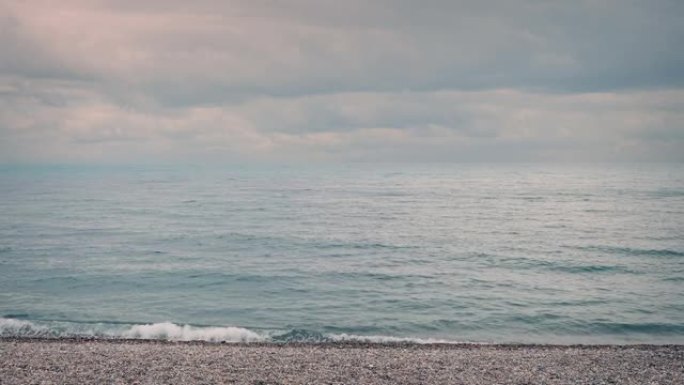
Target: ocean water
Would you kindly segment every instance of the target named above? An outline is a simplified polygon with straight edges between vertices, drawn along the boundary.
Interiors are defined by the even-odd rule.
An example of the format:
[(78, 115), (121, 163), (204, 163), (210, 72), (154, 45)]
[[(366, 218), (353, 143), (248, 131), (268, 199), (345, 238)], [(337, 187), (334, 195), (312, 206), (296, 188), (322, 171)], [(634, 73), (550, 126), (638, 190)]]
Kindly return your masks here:
[(225, 341), (335, 341), (339, 340), (510, 343), (684, 343), (684, 167), (680, 164), (565, 165), (446, 164), (411, 165), (357, 164), (340, 166), (258, 167), (0, 167), (0, 336), (72, 337), (79, 336)]

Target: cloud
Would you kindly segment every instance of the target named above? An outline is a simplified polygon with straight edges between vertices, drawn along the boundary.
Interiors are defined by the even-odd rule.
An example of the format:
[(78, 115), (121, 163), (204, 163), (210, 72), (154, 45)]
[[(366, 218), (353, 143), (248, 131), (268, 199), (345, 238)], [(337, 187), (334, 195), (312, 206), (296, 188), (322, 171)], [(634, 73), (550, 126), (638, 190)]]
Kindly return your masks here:
[(0, 9), (0, 162), (33, 161), (58, 162), (136, 161), (189, 159), (265, 161), (344, 160), (684, 160), (677, 150), (682, 146), (684, 55), (678, 47), (684, 38), (683, 7), (680, 1), (482, 1), (287, 1), (172, 1), (156, 2), (108, 1), (41, 1), (7, 2)]
[[(36, 158), (52, 161), (61, 159), (92, 161), (107, 159), (116, 161), (133, 160), (211, 159), (216, 160), (380, 160), (580, 160), (681, 159), (678, 149), (683, 141), (680, 123), (684, 117), (684, 90), (643, 91), (626, 94), (604, 93), (570, 94), (529, 93), (515, 90), (445, 91), (386, 93), (363, 92), (314, 95), (292, 98), (264, 97), (226, 105), (144, 109), (124, 108), (101, 94), (44, 80), (32, 90), (10, 90), (5, 93), (14, 96), (0, 108), (4, 136), (8, 145), (3, 151), (4, 156), (21, 160)], [(68, 100), (71, 104), (55, 103), (50, 100)]]

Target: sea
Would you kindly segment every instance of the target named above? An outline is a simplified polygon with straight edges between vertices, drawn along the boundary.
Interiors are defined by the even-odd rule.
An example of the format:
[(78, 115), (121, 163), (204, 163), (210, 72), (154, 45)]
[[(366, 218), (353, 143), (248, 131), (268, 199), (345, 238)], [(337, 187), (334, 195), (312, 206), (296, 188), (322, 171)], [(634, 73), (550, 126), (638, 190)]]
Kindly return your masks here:
[(196, 340), (219, 342), (333, 342), (337, 341), (443, 343), (645, 344), (684, 344), (684, 164), (352, 164), (294, 165), (0, 166), (0, 337)]

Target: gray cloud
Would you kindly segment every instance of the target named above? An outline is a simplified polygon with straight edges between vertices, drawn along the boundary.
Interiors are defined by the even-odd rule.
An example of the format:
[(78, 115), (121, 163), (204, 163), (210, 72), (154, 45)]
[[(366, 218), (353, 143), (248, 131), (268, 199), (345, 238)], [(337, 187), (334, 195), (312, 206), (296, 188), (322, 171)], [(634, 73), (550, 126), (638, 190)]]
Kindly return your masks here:
[(443, 1), (240, 1), (226, 2), (201, 0), (196, 2), (68, 1), (27, 1), (0, 5), (0, 161), (111, 161), (200, 158), (227, 160), (490, 160), (684, 160), (678, 150), (682, 144), (684, 50), (678, 49), (684, 39), (684, 7), (680, 1)]

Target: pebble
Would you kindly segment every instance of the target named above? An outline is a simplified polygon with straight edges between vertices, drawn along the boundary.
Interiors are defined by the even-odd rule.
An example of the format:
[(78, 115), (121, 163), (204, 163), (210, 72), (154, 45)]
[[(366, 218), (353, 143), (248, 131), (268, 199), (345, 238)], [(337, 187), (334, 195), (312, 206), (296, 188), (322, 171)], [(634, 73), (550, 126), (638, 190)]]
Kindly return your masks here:
[(157, 341), (101, 340), (56, 340), (0, 339), (0, 385), (33, 383), (48, 384), (74, 384), (97, 383), (122, 384), (342, 384), (617, 384), (684, 384), (684, 345), (656, 346), (646, 345), (630, 346), (485, 345), (439, 345), (342, 343), (338, 344), (238, 344), (178, 343)]

